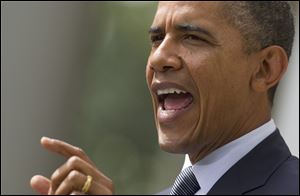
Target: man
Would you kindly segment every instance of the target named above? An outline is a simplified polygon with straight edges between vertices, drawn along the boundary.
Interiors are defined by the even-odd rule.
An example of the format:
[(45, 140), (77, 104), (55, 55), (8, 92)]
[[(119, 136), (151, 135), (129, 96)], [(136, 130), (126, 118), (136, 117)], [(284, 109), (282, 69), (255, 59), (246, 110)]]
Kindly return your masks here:
[[(294, 32), (293, 20), (288, 4), (284, 2), (160, 2), (152, 25), (149, 31), (152, 44), (152, 48), (148, 61), (146, 73), (147, 81), (152, 97), (160, 147), (164, 150), (173, 153), (187, 154), (184, 168), (175, 181), (174, 185), (159, 194), (299, 194), (299, 161), (290, 152), (271, 117), (271, 109), (276, 87), (287, 68), (293, 40)], [(57, 140), (42, 138), (41, 142), (44, 147), (68, 157), (68, 161), (54, 172), (50, 179), (40, 176), (34, 176), (31, 181), (31, 186), (40, 193), (59, 194), (113, 194), (113, 182), (98, 170), (83, 151), (78, 148)]]

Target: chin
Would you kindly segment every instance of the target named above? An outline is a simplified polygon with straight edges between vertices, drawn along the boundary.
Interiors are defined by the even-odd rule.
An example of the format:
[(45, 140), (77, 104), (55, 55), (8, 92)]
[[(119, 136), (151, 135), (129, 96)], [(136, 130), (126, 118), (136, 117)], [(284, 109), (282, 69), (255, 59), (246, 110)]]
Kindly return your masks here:
[(159, 145), (162, 150), (169, 153), (180, 154), (186, 154), (187, 152), (187, 146), (184, 141), (173, 139), (168, 139), (161, 137), (159, 137)]

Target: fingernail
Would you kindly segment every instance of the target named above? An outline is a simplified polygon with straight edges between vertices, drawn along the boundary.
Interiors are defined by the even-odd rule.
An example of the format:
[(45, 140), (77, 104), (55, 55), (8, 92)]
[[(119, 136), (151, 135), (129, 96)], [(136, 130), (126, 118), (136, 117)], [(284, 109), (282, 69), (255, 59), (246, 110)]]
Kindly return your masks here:
[(41, 141), (42, 143), (48, 140), (49, 141), (50, 140), (52, 140), (48, 137), (43, 136), (41, 139)]

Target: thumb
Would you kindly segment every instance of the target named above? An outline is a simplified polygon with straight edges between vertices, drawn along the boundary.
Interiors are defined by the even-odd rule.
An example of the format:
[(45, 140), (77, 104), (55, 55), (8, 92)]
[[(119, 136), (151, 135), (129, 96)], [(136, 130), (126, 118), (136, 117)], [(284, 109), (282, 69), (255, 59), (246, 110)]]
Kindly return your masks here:
[(32, 177), (30, 183), (31, 186), (34, 190), (43, 195), (47, 195), (48, 193), (48, 191), (50, 187), (50, 180), (47, 178), (43, 176), (39, 175), (36, 175)]

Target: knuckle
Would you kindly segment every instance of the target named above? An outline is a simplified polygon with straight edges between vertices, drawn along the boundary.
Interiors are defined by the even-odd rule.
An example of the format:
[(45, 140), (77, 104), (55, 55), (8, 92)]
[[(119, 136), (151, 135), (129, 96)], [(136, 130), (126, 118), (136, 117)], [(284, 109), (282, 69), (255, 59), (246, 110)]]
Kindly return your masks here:
[(78, 171), (74, 170), (72, 170), (68, 175), (68, 177), (67, 175), (68, 180), (73, 181), (79, 177), (80, 175), (80, 173)]
[(84, 150), (78, 147), (76, 147), (76, 151), (78, 152), (79, 156), (85, 156), (85, 154)]
[(80, 162), (80, 158), (76, 156), (73, 156), (69, 158), (67, 162), (68, 167), (73, 168), (74, 168), (74, 166), (78, 164)]

